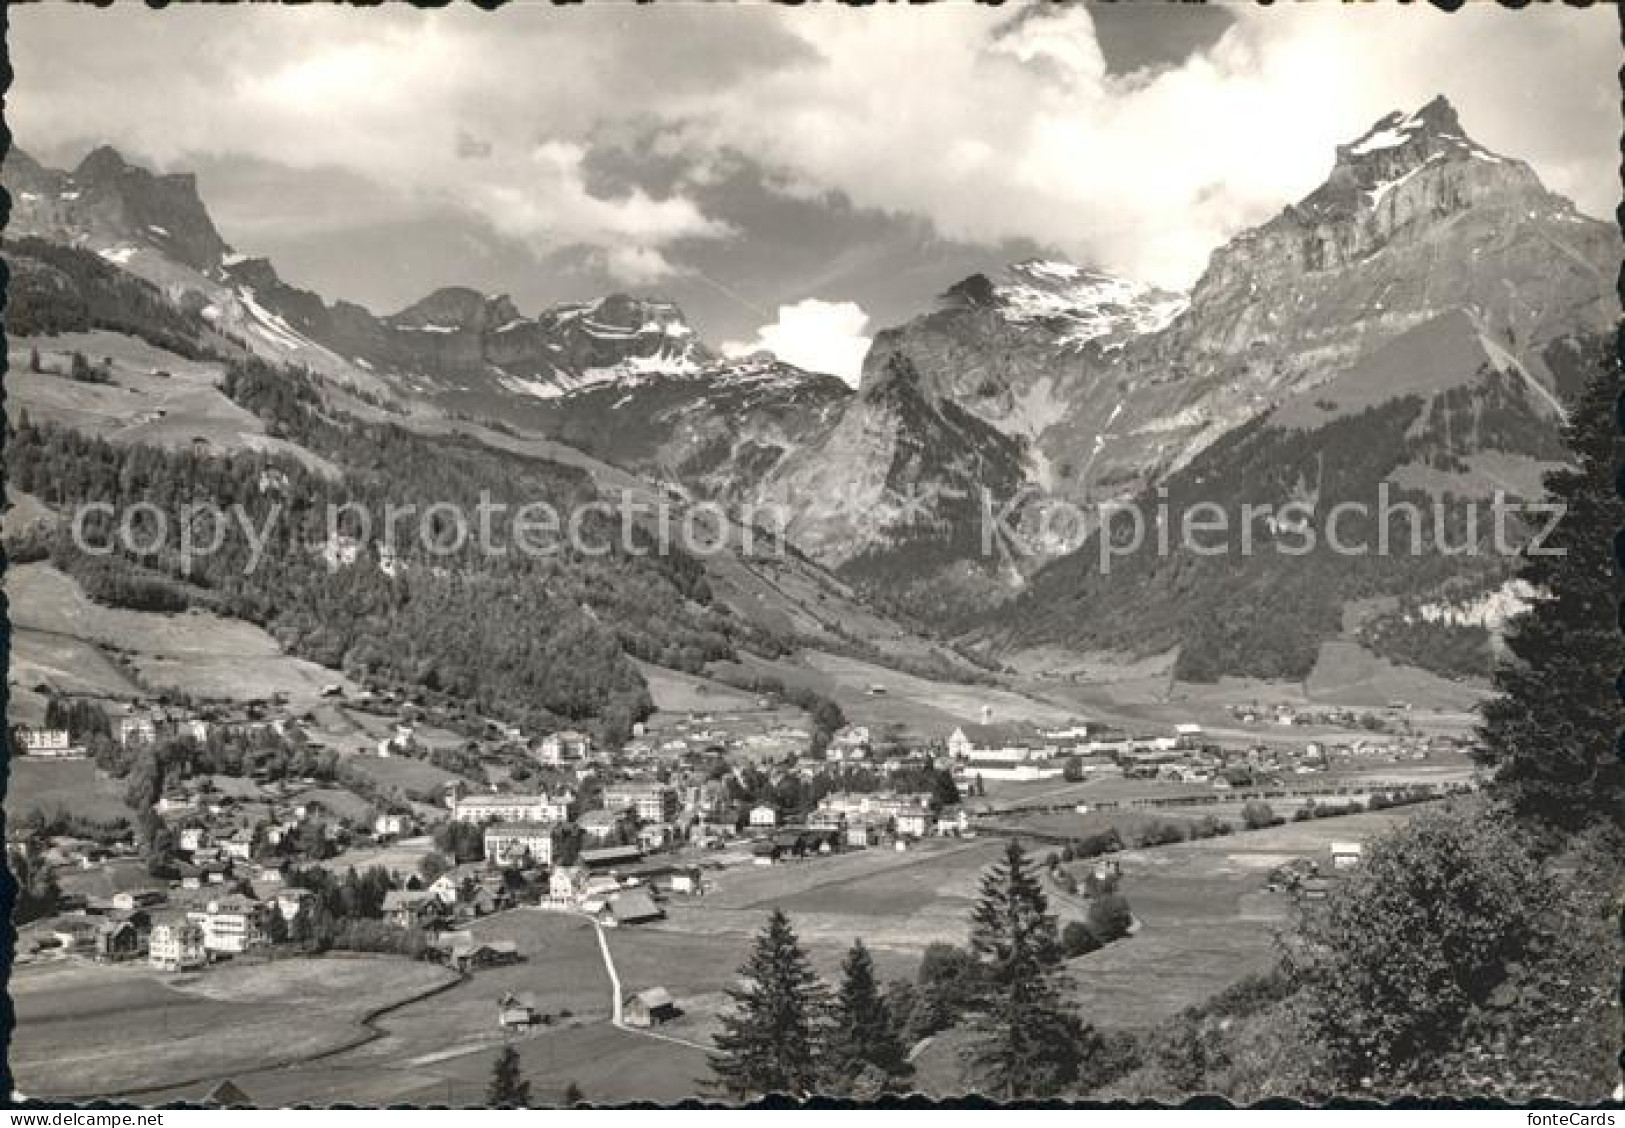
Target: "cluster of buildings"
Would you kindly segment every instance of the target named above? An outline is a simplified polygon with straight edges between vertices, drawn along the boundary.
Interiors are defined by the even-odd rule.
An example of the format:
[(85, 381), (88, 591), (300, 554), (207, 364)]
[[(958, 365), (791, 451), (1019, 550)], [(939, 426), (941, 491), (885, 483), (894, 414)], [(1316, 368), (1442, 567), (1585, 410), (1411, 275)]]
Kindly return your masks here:
[(956, 780), (1029, 782), (1064, 778), (1069, 768), (1083, 778), (1124, 774), (1125, 765), (1148, 755), (1198, 752), (1202, 747), (1204, 734), (1199, 724), (1180, 724), (1168, 735), (1132, 735), (1113, 732), (1100, 725), (1080, 721), (1062, 728), (1044, 729), (1030, 723), (994, 723), (988, 710), (984, 709), (984, 722), (956, 727), (946, 741)]
[(630, 845), (650, 850), (664, 849), (680, 840), (682, 832), (675, 822), (681, 805), (676, 787), (657, 780), (637, 780), (609, 783), (602, 788), (600, 807), (577, 813), (578, 794), (569, 788), (532, 792), (453, 795), (449, 800), (453, 820), (482, 826), (485, 858), (506, 865), (553, 865), (557, 836), (570, 825), (579, 828), (585, 842), (594, 846)]
[(973, 833), (969, 813), (961, 804), (934, 810), (930, 796), (922, 793), (875, 792), (871, 793), (837, 792), (824, 797), (808, 820), (809, 830), (835, 832), (848, 848), (864, 848), (878, 845), (886, 841), (915, 840), (933, 836), (965, 836)]

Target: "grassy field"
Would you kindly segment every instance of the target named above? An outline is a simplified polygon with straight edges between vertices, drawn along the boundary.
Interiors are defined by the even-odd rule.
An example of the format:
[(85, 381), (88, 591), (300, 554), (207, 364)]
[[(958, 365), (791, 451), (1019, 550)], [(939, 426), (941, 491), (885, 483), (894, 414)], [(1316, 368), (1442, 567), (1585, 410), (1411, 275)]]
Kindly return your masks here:
[(123, 802), (123, 786), (120, 782), (100, 776), (91, 760), (53, 761), (17, 757), (10, 762), (10, 779), (4, 807), (10, 819), (21, 819), (34, 809), (49, 814), (61, 809), (94, 819), (133, 818), (135, 814)]
[(365, 1036), (360, 1021), (369, 1012), (429, 990), (451, 979), (445, 969), (398, 959), (329, 957), (221, 967), (202, 974), (162, 975), (139, 965), (101, 967), (74, 960), (17, 969), (9, 984), (18, 1019), (10, 1052), (18, 1089), (41, 1098), (104, 1095), (262, 1069), (280, 1060), (333, 1050)]
[(656, 709), (667, 713), (684, 713), (755, 712), (760, 711), (756, 697), (722, 683), (653, 665), (637, 660), (636, 665), (647, 684)]
[(1486, 696), (1488, 687), (1480, 683), (1455, 681), (1415, 668), (1396, 665), (1353, 642), (1331, 641), (1322, 644), (1316, 664), (1305, 682), (1311, 700), (1357, 706), (1380, 706), (1395, 700), (1404, 700), (1419, 708), (1455, 711), (1469, 710)]
[[(1292, 858), (1311, 858), (1329, 872), (1332, 841), (1363, 841), (1413, 816), (1418, 807), (1283, 825), (1267, 830), (1119, 854), (1123, 890), (1141, 927), (1135, 936), (1071, 961), (1075, 997), (1083, 1013), (1099, 1026), (1122, 1028), (1146, 1027), (1210, 996), (1249, 973), (1267, 969), (1277, 958), (1274, 933), (1289, 921), (1292, 903), (1287, 897), (1262, 891), (1267, 872)], [(1071, 869), (1080, 877), (1088, 863), (1076, 863)]]
[(830, 944), (843, 951), (858, 936), (872, 946), (916, 958), (933, 941), (961, 942), (966, 932), (969, 904), (979, 872), (996, 857), (1003, 844), (992, 840), (960, 841), (933, 840), (905, 853), (874, 849), (765, 867), (738, 865), (712, 875), (707, 896), (693, 901), (673, 901), (668, 907), (670, 929), (700, 933), (732, 933), (740, 953), (744, 939), (759, 928), (768, 911), (778, 906), (791, 914), (800, 935), (811, 944)]
[[(101, 435), (114, 442), (146, 444), (174, 449), (190, 449), (195, 440), (204, 440), (215, 452), (259, 451), (293, 456), (322, 473), (337, 474), (331, 464), (287, 441), (266, 435), (263, 422), (220, 392), (221, 368), (215, 363), (195, 362), (121, 334), (98, 330), (46, 338), (15, 338), (10, 341), (7, 410), (12, 418), (25, 409), (34, 420), (49, 421)], [(108, 357), (112, 362), (111, 384), (79, 383), (55, 373), (66, 368), (74, 350), (97, 362)], [(29, 372), (30, 352), (37, 347), (47, 373)]]
[[(577, 917), (530, 910), (519, 910), (478, 921), (472, 930), (479, 939), (515, 941), (525, 958), (519, 965), (481, 970), (445, 991), (399, 1008), (375, 1021), (381, 1037), (318, 1061), (260, 1072), (239, 1072), (232, 1077), (261, 1103), (312, 1102), (479, 1104), (494, 1055), (505, 1042), (516, 1044), (538, 1094), (561, 1091), (571, 1078), (603, 1100), (674, 1099), (692, 1091), (691, 1081), (703, 1074), (703, 1054), (610, 1028), (610, 987), (591, 925)], [(505, 1035), (496, 1025), (496, 1005), (503, 993), (532, 992), (553, 1021), (524, 1035)], [(187, 1086), (164, 1096), (195, 1097), (208, 1086)]]
[[(72, 579), (44, 562), (11, 568), (5, 581), (14, 627), (19, 633), (78, 642), (69, 649), (80, 654), (85, 643), (128, 656), (135, 680), (153, 687), (178, 689), (204, 699), (252, 699), (282, 692), (297, 706), (319, 702), (322, 686), (332, 683), (348, 684), (340, 674), (304, 660), (286, 656), (276, 640), (255, 625), (194, 610), (179, 614), (160, 614), (103, 606), (90, 600)], [(105, 670), (92, 675), (109, 690)], [(14, 667), (12, 680), (22, 677)]]
[(350, 768), (385, 787), (397, 787), (410, 792), (437, 792), (447, 782), (461, 777), (424, 761), (402, 756), (394, 756), (386, 759), (373, 756), (358, 755), (349, 759), (347, 763)]
[[(769, 661), (747, 655), (742, 669), (751, 674), (778, 677), (787, 685), (809, 688), (836, 700), (850, 722), (880, 728), (897, 724), (908, 735), (919, 740), (944, 740), (957, 725), (980, 720), (984, 704), (990, 706), (999, 720), (1023, 719), (1058, 725), (1082, 714), (1061, 706), (1001, 688), (925, 679), (852, 658), (809, 649), (792, 658)], [(870, 695), (870, 686), (884, 686), (884, 694)]]
[(42, 684), (59, 692), (124, 700), (140, 694), (141, 689), (126, 670), (117, 665), (92, 643), (53, 631), (30, 629), (17, 624), (19, 588), (11, 583), (12, 578), (26, 566), (15, 566), (6, 584), (13, 624), (8, 682), (23, 694), (38, 697), (39, 717), (29, 718), (13, 701), (11, 711), (13, 720), (38, 720), (43, 718), (44, 696), (35, 691)]

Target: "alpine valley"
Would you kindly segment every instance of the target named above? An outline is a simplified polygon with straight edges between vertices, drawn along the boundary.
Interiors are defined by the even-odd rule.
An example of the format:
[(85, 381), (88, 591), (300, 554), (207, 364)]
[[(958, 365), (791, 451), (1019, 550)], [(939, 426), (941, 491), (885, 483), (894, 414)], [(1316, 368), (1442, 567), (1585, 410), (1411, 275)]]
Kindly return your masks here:
[[(1036, 672), (1084, 677), (1101, 659), (1170, 662), (1177, 681), (1310, 678), (1329, 645), (1350, 646), (1453, 677), (1483, 677), (1500, 623), (1529, 595), (1508, 584), (1515, 561), (1487, 551), (1492, 529), (1468, 517), (1496, 492), (1531, 502), (1563, 456), (1558, 432), (1618, 313), (1612, 287), (1622, 249), (1617, 231), (1547, 190), (1527, 163), (1475, 144), (1442, 97), (1337, 146), (1323, 185), (1217, 249), (1189, 294), (1169, 293), (1083, 265), (1035, 258), (964, 278), (913, 319), (876, 335), (857, 388), (765, 355), (724, 358), (665, 300), (614, 294), (526, 312), (506, 297), (452, 284), (388, 315), (292, 286), (264, 259), (237, 255), (215, 227), (190, 175), (152, 173), (101, 147), (71, 170), (50, 169), (12, 148), (2, 174), (10, 198), (8, 334), (42, 352), (72, 348), (150, 374), (226, 364), (219, 395), (122, 392), (128, 411), (89, 406), (84, 389), (14, 385), (8, 406), (31, 421), (184, 454), (284, 459), (318, 484), (346, 474), (389, 475), (391, 458), (442, 459), (473, 486), (485, 474), (539, 475), (551, 490), (618, 489), (759, 513), (781, 505), (794, 553), (768, 561), (741, 549), (701, 561), (616, 560), (623, 587), (574, 560), (523, 578), (582, 634), (605, 639), (621, 687), (640, 684), (633, 660), (689, 670), (816, 645), (893, 667), (972, 681)], [(1126, 502), (1175, 515), (1201, 502), (1258, 512), (1252, 554), (1127, 553), (1102, 570), (1098, 506)], [(1383, 484), (1391, 503), (1415, 505), (1417, 533), (1458, 546), (1456, 555), (1395, 553), (1277, 552), (1346, 502), (1374, 503)], [(336, 665), (386, 662), (318, 623), (273, 623), (303, 653)], [(642, 706), (627, 692), (548, 701), (552, 712), (588, 716)], [(442, 689), (463, 683), (422, 655), (397, 673)], [(211, 590), (216, 609), (253, 618), (253, 592)], [(1375, 524), (1348, 520), (1343, 541), (1376, 540)], [(357, 429), (398, 436), (362, 444)], [(1299, 519), (1267, 517), (1292, 502)]]

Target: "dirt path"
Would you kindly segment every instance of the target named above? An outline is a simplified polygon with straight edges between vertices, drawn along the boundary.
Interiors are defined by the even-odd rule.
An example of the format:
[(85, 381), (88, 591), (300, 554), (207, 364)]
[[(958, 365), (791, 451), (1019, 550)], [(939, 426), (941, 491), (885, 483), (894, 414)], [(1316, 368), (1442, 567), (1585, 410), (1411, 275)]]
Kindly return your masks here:
[(649, 1028), (629, 1026), (623, 1021), (623, 999), (620, 979), (610, 950), (606, 933), (602, 925), (595, 918), (587, 917), (595, 930), (606, 972), (611, 982), (612, 996), (612, 1025), (619, 1029), (658, 1040), (669, 1042), (708, 1052), (712, 1047), (678, 1037), (657, 1032)]

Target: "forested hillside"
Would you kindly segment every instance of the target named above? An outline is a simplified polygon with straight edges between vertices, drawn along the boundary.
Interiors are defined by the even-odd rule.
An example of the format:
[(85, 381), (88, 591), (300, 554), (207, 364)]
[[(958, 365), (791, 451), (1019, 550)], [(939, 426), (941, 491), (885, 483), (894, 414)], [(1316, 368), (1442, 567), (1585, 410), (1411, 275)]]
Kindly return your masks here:
[[(193, 499), (240, 510), (266, 537), (262, 558), (254, 561), (249, 540), (237, 530), (217, 553), (192, 560), (187, 574), (174, 537), (156, 552), (87, 557), (60, 531), (45, 549), (95, 597), (161, 611), (197, 604), (262, 624), (295, 653), (363, 676), (462, 699), (493, 715), (536, 720), (597, 718), (619, 732), (651, 707), (641, 678), (626, 656), (697, 672), (709, 660), (733, 657), (737, 640), (771, 652), (778, 643), (713, 605), (700, 563), (675, 551), (656, 553), (646, 533), (634, 528), (632, 545), (619, 544), (619, 518), (593, 515), (582, 523), (584, 543), (611, 551), (591, 558), (562, 540), (551, 555), (483, 554), (474, 536), (459, 552), (432, 553), (419, 542), (417, 519), (400, 522), (394, 555), (381, 546), (387, 506), (450, 506), (434, 535), (450, 537), (452, 508), (472, 525), (482, 498), (492, 507), (544, 503), (563, 516), (598, 496), (592, 482), (579, 470), (444, 438), (431, 441), (391, 424), (368, 424), (326, 413), (318, 385), (299, 373), (251, 360), (231, 365), (224, 389), (272, 428), (345, 469), (335, 482), (290, 460), (255, 456), (209, 457), (117, 445), (72, 430), (20, 420), (6, 453), (13, 484), (64, 513), (85, 502), (107, 502), (120, 512), (147, 501), (174, 517)], [(100, 515), (86, 524), (92, 546), (116, 524)], [(329, 538), (329, 512), (350, 537)], [(499, 545), (512, 535), (497, 524)]]

